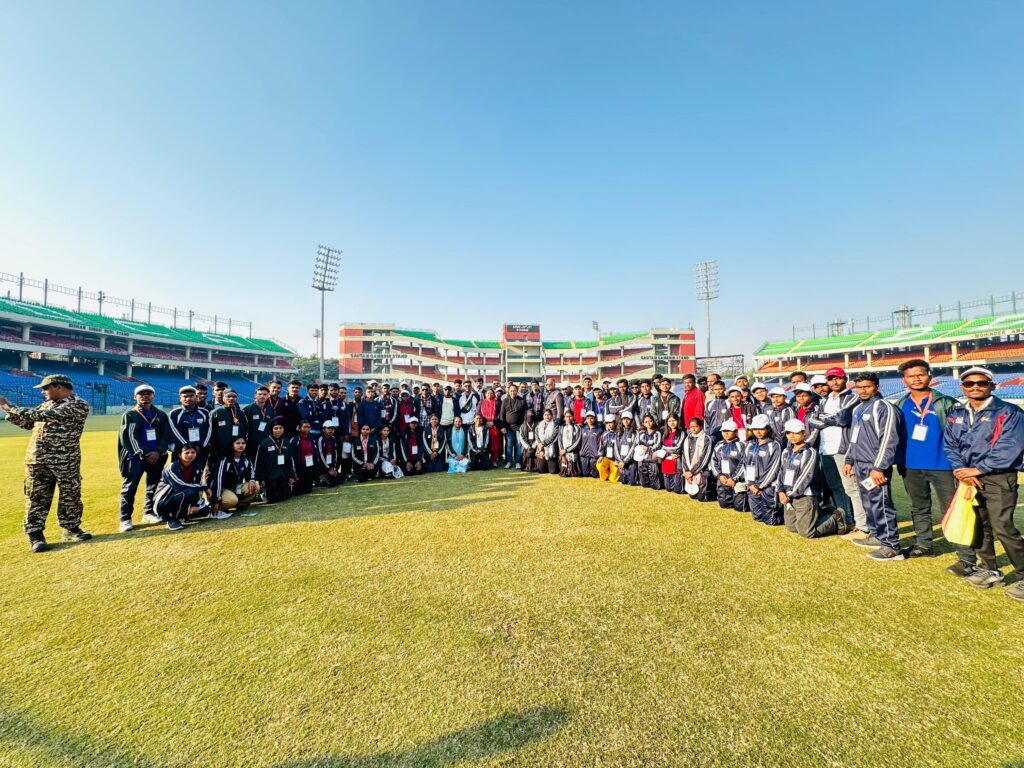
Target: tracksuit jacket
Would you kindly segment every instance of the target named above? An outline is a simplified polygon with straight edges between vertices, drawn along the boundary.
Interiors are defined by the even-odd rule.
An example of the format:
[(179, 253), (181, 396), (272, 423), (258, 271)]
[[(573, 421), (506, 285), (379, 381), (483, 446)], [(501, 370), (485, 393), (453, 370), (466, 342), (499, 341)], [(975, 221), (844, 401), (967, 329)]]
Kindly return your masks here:
[(247, 447), (247, 453), (254, 456), (262, 440), (270, 435), (270, 424), (275, 417), (275, 413), (269, 402), (264, 404), (262, 411), (255, 402), (242, 407), (242, 411), (247, 417), (247, 433), (251, 438)]
[(743, 456), (743, 479), (748, 485), (753, 484), (770, 498), (778, 476), (782, 450), (778, 443), (769, 438), (763, 445), (756, 440), (751, 440), (747, 443)]
[(688, 471), (695, 474), (704, 473), (710, 466), (714, 446), (714, 442), (708, 434), (703, 432), (698, 435), (694, 435), (687, 430), (682, 442), (680, 454), (681, 460), (678, 465), (680, 473)]
[[(704, 430), (716, 440), (721, 440), (721, 425), (727, 420), (731, 418), (731, 404), (727, 398), (715, 398), (707, 404), (705, 410), (705, 421)], [(683, 426), (688, 428), (688, 424)]]
[[(815, 436), (820, 436), (821, 431), (827, 427), (838, 427), (843, 429), (838, 453), (845, 454), (849, 447), (849, 430), (853, 409), (861, 401), (855, 391), (848, 390), (839, 395), (839, 410), (833, 414), (825, 414), (825, 404), (829, 397), (820, 398), (814, 406), (807, 419), (808, 430), (815, 429)], [(796, 412), (795, 403), (789, 406)]]
[(320, 472), (325, 473), (330, 469), (338, 470), (340, 462), (340, 443), (337, 438), (337, 431), (334, 436), (330, 436), (323, 434), (314, 438), (316, 464)]
[(210, 492), (213, 502), (220, 502), (223, 490), (227, 489), (237, 493), (238, 486), (244, 483), (255, 479), (255, 471), (252, 463), (244, 454), (238, 461), (232, 456), (224, 456), (218, 463), (216, 470), (212, 475)]
[[(792, 498), (804, 496), (817, 497), (819, 457), (813, 447), (806, 443), (800, 451), (794, 452), (792, 445), (788, 445), (782, 452), (776, 490), (776, 495), (781, 492)], [(791, 470), (792, 474), (792, 482), (786, 483), (787, 475)]]
[(986, 474), (1024, 469), (1024, 414), (1019, 407), (1007, 402), (996, 396), (991, 396), (980, 411), (975, 412), (969, 404), (959, 404), (950, 410), (947, 416), (949, 428), (945, 435), (945, 453), (953, 469), (975, 468)]
[(300, 421), (303, 420), (309, 421), (312, 434), (319, 434), (322, 430), (322, 424), (328, 417), (327, 412), (326, 401), (319, 399), (314, 399), (308, 396), (299, 401), (297, 408)]
[[(272, 436), (264, 439), (260, 444), (255, 461), (255, 479), (263, 483), (272, 482), (281, 479), (296, 479), (295, 469), (287, 438), (282, 437), (280, 441), (275, 441)], [(283, 457), (283, 463), (279, 462), (279, 457)]]
[(664, 427), (667, 420), (668, 416), (673, 414), (679, 417), (680, 413), (680, 401), (678, 397), (670, 392), (668, 398), (663, 401), (660, 392), (653, 394), (653, 399), (651, 413), (655, 420), (656, 424), (659, 428)]
[(446, 460), (447, 448), (447, 434), (444, 427), (438, 426), (436, 439), (429, 425), (421, 430), (421, 441), (424, 461), (431, 461), (431, 453), (436, 451), (431, 447), (435, 439), (437, 444), (436, 452), (439, 460)]
[[(118, 435), (118, 446), (119, 466), (122, 476), (128, 477), (131, 458), (142, 461), (146, 451), (156, 451), (162, 458), (168, 449), (167, 438), (167, 415), (154, 406), (150, 410), (152, 414), (152, 421), (149, 425), (137, 408), (127, 411), (123, 414)], [(153, 447), (147, 449), (144, 444), (145, 430), (152, 429), (156, 432)]]
[(635, 462), (633, 454), (633, 450), (638, 444), (638, 433), (633, 427), (628, 430), (624, 429), (620, 432), (616, 434), (614, 445), (615, 451), (614, 460), (618, 462), (622, 462), (625, 467)]
[(880, 472), (885, 472), (891, 469), (896, 459), (900, 438), (900, 427), (901, 413), (893, 405), (877, 394), (869, 400), (859, 402), (852, 410), (850, 417), (850, 428), (847, 440), (846, 464), (853, 465), (859, 464)]
[[(732, 442), (720, 441), (715, 444), (712, 451), (711, 470), (716, 480), (723, 475), (734, 481), (743, 482), (743, 466), (745, 450), (745, 445), (736, 438)], [(728, 462), (727, 467), (723, 466), (723, 462)]]
[(198, 503), (203, 491), (208, 487), (201, 482), (202, 468), (193, 463), (193, 480), (200, 480), (200, 482), (186, 482), (182, 475), (182, 468), (179, 460), (175, 460), (162, 470), (161, 478), (157, 486), (154, 497), (154, 508), (159, 509), (161, 503), (168, 497), (177, 493), (183, 493), (187, 499), (195, 500), (191, 503)]
[(372, 431), (376, 431), (382, 422), (382, 413), (380, 401), (368, 399), (364, 397), (360, 402), (356, 410), (358, 423), (360, 427), (365, 426), (369, 426)]
[(787, 443), (784, 426), (787, 421), (796, 417), (795, 411), (789, 405), (785, 405), (780, 408), (771, 405), (769, 410), (762, 412), (768, 416), (773, 436), (780, 444), (786, 445)]
[[(212, 432), (212, 424), (209, 413), (198, 406), (191, 411), (180, 405), (171, 410), (168, 415), (168, 446), (172, 452), (177, 453), (186, 445), (191, 444), (195, 445), (200, 453), (207, 452)], [(190, 429), (198, 429), (198, 440), (192, 441), (189, 434)]]
[(602, 438), (604, 434), (603, 428), (599, 425), (592, 427), (585, 425), (581, 428), (579, 454), (583, 458), (592, 458), (596, 460), (602, 456)]
[(633, 413), (635, 422), (636, 408), (636, 397), (629, 392), (624, 396), (617, 391), (607, 400), (606, 413), (617, 416), (624, 411), (629, 411)]
[[(211, 446), (216, 456), (229, 457), (233, 454), (233, 442), (239, 437), (248, 438), (248, 419), (240, 406), (236, 405), (233, 412), (228, 406), (217, 407), (211, 414), (212, 429)], [(236, 435), (233, 429), (234, 425), (238, 427)]]

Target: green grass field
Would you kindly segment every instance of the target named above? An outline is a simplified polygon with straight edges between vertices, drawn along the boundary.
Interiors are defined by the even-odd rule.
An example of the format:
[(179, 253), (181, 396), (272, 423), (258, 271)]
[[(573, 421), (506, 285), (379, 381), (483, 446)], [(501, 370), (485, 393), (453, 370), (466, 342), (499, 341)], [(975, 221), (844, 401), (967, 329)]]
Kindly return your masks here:
[(91, 430), (84, 437), (85, 526), (96, 539), (31, 556), (21, 529), (23, 436), (0, 436), (0, 575), (0, 766), (182, 768), (197, 766), (351, 767), (488, 766), (1024, 766), (1024, 607), (995, 590), (981, 591), (942, 573), (953, 557), (878, 565), (843, 540), (807, 541), (751, 522), (749, 517), (662, 493), (501, 471), (349, 486), (230, 521), (202, 523), (176, 535), (156, 526), (117, 535), (115, 433)]

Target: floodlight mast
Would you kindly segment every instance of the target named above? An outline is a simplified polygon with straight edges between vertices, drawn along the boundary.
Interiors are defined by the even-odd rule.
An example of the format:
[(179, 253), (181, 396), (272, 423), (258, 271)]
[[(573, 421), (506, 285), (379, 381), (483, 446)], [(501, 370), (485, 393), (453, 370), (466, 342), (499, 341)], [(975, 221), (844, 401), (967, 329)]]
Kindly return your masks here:
[(716, 259), (707, 261), (700, 261), (695, 263), (695, 279), (696, 299), (706, 302), (707, 342), (706, 356), (711, 357), (711, 301), (719, 297), (719, 288), (718, 265)]
[(324, 369), (325, 308), (325, 292), (333, 292), (336, 288), (342, 250), (319, 244), (314, 267), (312, 287), (321, 293), (321, 318), (319, 338), (319, 380), (323, 383), (325, 374)]

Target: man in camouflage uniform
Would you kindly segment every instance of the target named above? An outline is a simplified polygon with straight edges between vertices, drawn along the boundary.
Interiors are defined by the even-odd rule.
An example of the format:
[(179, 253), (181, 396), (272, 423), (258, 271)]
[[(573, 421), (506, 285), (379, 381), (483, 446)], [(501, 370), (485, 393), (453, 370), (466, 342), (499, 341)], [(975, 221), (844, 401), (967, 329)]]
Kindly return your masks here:
[(80, 528), (83, 508), (81, 499), (80, 440), (89, 408), (88, 404), (74, 394), (72, 381), (65, 375), (46, 376), (35, 388), (43, 390), (45, 401), (37, 408), (16, 408), (0, 395), (0, 406), (10, 423), (32, 432), (26, 454), (26, 477), (24, 489), (28, 499), (25, 526), (32, 552), (43, 552), (47, 547), (43, 532), (56, 487), (60, 490), (57, 511), (58, 522), (64, 530), (62, 540), (67, 541), (86, 541), (92, 537)]

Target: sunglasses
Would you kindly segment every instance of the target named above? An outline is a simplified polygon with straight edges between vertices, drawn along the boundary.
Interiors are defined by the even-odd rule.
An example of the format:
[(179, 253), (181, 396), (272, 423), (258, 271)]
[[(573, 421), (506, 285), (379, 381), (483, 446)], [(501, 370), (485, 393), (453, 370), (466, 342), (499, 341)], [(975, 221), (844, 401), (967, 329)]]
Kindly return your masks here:
[(965, 388), (980, 387), (987, 387), (992, 385), (992, 382), (987, 380), (973, 380), (971, 381), (963, 381), (961, 385)]

